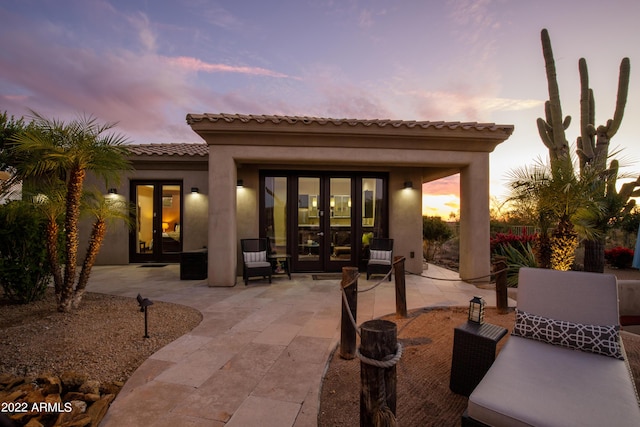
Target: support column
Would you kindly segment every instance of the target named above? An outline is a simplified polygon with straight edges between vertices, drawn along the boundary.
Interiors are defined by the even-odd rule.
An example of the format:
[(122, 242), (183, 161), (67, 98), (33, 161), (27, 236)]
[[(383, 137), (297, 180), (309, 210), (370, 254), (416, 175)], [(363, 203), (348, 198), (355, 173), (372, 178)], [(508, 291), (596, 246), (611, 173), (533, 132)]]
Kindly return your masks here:
[(236, 281), (237, 257), (236, 198), (237, 172), (234, 159), (221, 146), (209, 145), (209, 215), (208, 222), (209, 226), (208, 233), (208, 283), (209, 287), (234, 286)]
[[(460, 277), (464, 280), (490, 275), (490, 240), (489, 161), (489, 153), (478, 153), (468, 165), (460, 170), (460, 262), (459, 269)], [(489, 281), (490, 277), (486, 277), (484, 281)]]

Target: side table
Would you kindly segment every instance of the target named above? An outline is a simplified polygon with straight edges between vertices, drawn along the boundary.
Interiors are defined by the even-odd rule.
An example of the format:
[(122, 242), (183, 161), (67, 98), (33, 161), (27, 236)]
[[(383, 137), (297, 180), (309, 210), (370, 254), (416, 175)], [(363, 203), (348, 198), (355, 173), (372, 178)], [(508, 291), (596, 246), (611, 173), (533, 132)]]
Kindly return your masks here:
[(281, 266), (284, 272), (278, 272), (277, 270), (273, 270), (275, 274), (286, 274), (291, 281), (290, 264), (291, 254), (272, 254), (267, 257), (277, 269), (277, 266)]
[(495, 360), (497, 343), (507, 334), (507, 329), (496, 325), (486, 323), (482, 324), (467, 322), (454, 328), (454, 338), (450, 382), (450, 389), (454, 392), (468, 397), (482, 379)]

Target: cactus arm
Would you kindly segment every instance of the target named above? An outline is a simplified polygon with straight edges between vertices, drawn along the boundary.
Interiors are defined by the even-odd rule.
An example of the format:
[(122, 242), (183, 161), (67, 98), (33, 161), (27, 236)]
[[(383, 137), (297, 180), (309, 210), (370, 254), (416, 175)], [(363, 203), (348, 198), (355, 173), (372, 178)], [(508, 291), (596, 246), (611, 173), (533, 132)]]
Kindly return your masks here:
[(537, 118), (537, 123), (538, 131), (544, 145), (548, 148), (550, 153), (554, 152), (553, 151), (553, 144), (552, 140), (550, 136), (551, 128), (545, 120), (541, 118)]
[(583, 58), (579, 58), (579, 68), (581, 93), (580, 98), (580, 128), (581, 134), (580, 138), (582, 143), (579, 147), (585, 157), (586, 163), (592, 160), (594, 156), (594, 152), (593, 139), (589, 132), (589, 128), (591, 112), (592, 104), (591, 105), (592, 92), (589, 87), (589, 80), (586, 60)]
[(630, 73), (630, 59), (626, 57), (621, 61), (616, 106), (612, 122), (607, 124), (608, 129), (607, 131), (607, 135), (610, 139), (617, 133), (623, 117), (627, 99)]
[(547, 29), (541, 30), (541, 39), (547, 77), (549, 96), (549, 101), (545, 105), (545, 110), (547, 117), (547, 122), (553, 131), (547, 132), (547, 139), (543, 141), (549, 149), (552, 159), (566, 156), (567, 152), (568, 144), (566, 140), (564, 123), (568, 126), (570, 122), (570, 118), (562, 119), (562, 112), (554, 58), (549, 35)]

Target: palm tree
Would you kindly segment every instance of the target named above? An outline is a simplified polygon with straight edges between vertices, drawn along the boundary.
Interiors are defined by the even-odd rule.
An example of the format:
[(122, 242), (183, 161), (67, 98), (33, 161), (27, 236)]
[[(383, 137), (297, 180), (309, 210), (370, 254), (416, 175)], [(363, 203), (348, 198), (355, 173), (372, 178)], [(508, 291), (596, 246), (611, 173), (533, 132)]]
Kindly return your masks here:
[(118, 173), (131, 168), (127, 158), (129, 151), (126, 146), (127, 140), (119, 134), (107, 133), (116, 125), (112, 123), (101, 124), (94, 118), (85, 116), (67, 123), (55, 119), (51, 120), (33, 112), (32, 127), (14, 138), (16, 152), (23, 155), (24, 163), (19, 165), (19, 172), (23, 178), (47, 178), (53, 180), (59, 179), (65, 183), (66, 189), (64, 224), (65, 242), (64, 246), (65, 264), (58, 302), (58, 310), (65, 312), (70, 311), (74, 292), (79, 238), (78, 230), (80, 215), (81, 200), (86, 172), (90, 171), (107, 182), (118, 179)]
[(83, 212), (93, 218), (92, 229), (87, 250), (73, 295), (72, 305), (76, 309), (80, 303), (90, 276), (91, 271), (96, 259), (107, 231), (107, 223), (110, 221), (121, 220), (131, 226), (132, 211), (125, 201), (117, 196), (110, 196), (106, 197), (98, 191), (86, 192), (83, 196)]
[[(540, 236), (536, 250), (540, 267), (562, 270), (568, 270), (572, 267), (575, 257), (575, 251), (579, 243), (578, 236), (592, 237), (596, 234), (595, 227), (601, 210), (594, 196), (596, 176), (588, 176), (576, 177), (573, 172), (573, 166), (570, 162), (557, 161), (550, 165), (539, 161), (532, 166), (511, 171), (510, 185), (512, 189), (511, 201), (529, 200), (533, 202), (540, 232)], [(550, 228), (554, 231), (549, 235)]]

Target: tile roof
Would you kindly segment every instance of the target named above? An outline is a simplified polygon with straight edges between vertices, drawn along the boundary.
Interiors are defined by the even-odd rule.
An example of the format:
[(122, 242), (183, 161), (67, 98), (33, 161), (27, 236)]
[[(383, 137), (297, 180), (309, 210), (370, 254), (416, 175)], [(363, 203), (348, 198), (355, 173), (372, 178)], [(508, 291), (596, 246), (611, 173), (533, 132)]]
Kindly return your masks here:
[(315, 124), (326, 125), (331, 124), (337, 126), (359, 126), (371, 127), (376, 126), (380, 128), (390, 127), (391, 128), (419, 128), (426, 129), (431, 128), (438, 129), (447, 128), (451, 130), (458, 129), (483, 131), (483, 130), (508, 132), (510, 134), (514, 130), (514, 125), (499, 125), (494, 123), (430, 121), (415, 121), (380, 119), (340, 119), (299, 116), (259, 115), (224, 114), (187, 114), (187, 124), (191, 124), (207, 120), (213, 123), (221, 121), (228, 123), (232, 123), (236, 121), (243, 123), (247, 123), (254, 122), (258, 124), (269, 123), (275, 124), (284, 123), (292, 125), (306, 125)]
[(196, 156), (204, 157), (208, 156), (208, 145), (205, 143), (155, 143), (151, 144), (139, 144), (131, 145), (128, 147), (134, 156), (163, 156), (198, 157)]

